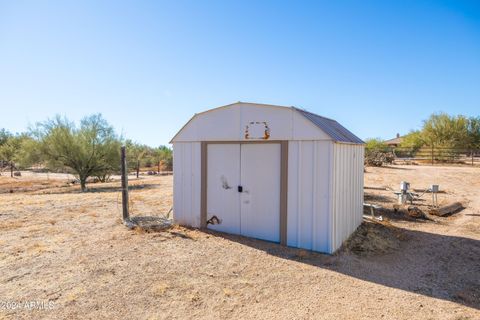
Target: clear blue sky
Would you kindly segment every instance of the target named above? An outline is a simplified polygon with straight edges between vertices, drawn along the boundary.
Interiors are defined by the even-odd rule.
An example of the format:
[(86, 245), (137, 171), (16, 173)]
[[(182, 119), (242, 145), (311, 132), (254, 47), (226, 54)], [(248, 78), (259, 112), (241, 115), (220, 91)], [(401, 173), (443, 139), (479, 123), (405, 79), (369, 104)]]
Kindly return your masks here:
[(480, 115), (480, 1), (227, 1), (0, 1), (0, 126), (14, 132), (23, 131), (31, 124), (62, 113), (74, 121), (85, 115), (100, 112), (112, 124), (129, 138), (154, 146), (167, 143), (177, 130), (196, 112), (238, 101), (245, 101), (297, 106), (337, 120), (362, 138), (373, 137), (389, 138), (416, 128), (433, 112), (444, 111), (453, 114)]

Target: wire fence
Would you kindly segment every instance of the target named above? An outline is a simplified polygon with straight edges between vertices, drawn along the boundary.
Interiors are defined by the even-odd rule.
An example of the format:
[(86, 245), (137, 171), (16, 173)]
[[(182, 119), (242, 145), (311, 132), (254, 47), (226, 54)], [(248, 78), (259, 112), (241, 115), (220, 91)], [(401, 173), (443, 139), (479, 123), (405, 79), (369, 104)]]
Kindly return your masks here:
[(395, 163), (406, 163), (436, 164), (448, 163), (449, 164), (462, 164), (474, 166), (480, 166), (480, 149), (463, 149), (455, 148), (433, 147), (423, 147), (419, 149), (399, 147), (391, 147), (390, 150), (393, 154)]

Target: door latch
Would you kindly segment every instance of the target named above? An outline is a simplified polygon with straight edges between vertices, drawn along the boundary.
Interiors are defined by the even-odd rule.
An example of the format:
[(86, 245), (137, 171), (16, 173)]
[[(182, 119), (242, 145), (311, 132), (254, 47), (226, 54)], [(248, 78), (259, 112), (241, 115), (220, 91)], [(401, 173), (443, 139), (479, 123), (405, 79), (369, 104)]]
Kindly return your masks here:
[(238, 192), (241, 192), (239, 193), (243, 192), (243, 186), (238, 186)]

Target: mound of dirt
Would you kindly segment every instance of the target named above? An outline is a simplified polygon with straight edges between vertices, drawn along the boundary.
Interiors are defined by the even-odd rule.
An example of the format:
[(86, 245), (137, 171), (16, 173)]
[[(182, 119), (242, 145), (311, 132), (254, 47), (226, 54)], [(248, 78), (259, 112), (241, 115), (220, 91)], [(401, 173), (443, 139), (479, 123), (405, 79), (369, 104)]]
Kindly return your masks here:
[(394, 227), (387, 222), (380, 222), (368, 220), (364, 220), (362, 224), (358, 228), (343, 245), (342, 251), (352, 252), (359, 255), (384, 254), (398, 249), (402, 240), (404, 240), (404, 236), (399, 229)]

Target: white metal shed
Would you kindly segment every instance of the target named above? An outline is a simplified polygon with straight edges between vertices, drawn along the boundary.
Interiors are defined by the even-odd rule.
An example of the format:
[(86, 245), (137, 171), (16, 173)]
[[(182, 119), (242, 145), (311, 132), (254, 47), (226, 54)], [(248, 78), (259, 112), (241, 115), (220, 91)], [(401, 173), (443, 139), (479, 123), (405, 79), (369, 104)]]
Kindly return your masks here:
[(361, 223), (363, 211), (363, 170), (364, 142), (335, 121), (298, 108), (239, 102), (196, 114), (190, 120), (172, 139), (174, 159), (174, 219), (179, 224), (204, 228), (266, 240), (320, 252), (333, 253)]

